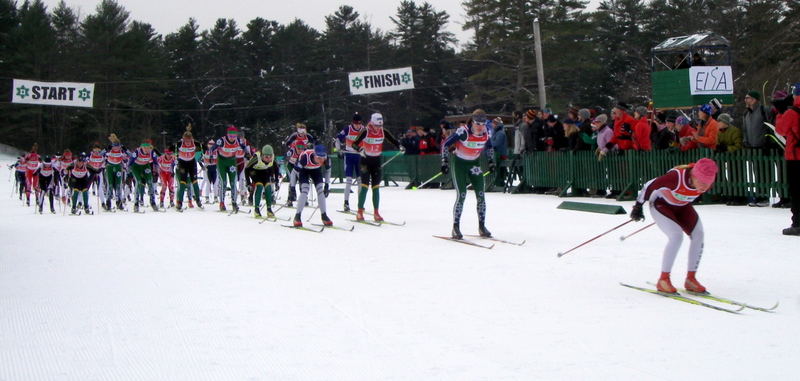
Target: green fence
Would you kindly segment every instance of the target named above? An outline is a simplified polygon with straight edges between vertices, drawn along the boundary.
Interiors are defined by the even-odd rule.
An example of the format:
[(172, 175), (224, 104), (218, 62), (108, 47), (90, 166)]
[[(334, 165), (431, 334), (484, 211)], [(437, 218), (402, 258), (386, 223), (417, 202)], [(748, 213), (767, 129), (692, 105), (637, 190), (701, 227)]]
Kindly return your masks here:
[[(636, 192), (649, 180), (662, 175), (675, 166), (696, 161), (703, 157), (714, 159), (720, 168), (714, 185), (707, 195), (728, 196), (788, 196), (788, 186), (784, 180), (786, 172), (785, 160), (776, 152), (766, 155), (759, 150), (741, 150), (734, 153), (719, 154), (707, 149), (697, 149), (674, 153), (664, 150), (646, 152), (628, 151), (623, 154), (610, 154), (599, 162), (592, 151), (568, 152), (538, 152), (515, 161), (509, 159), (499, 164), (506, 168), (510, 178), (506, 182), (514, 181), (516, 192), (524, 192), (531, 187), (599, 189), (605, 189)], [(383, 180), (408, 182), (413, 185), (422, 183), (440, 172), (440, 155), (397, 155), (397, 151), (383, 153)], [(341, 179), (344, 175), (342, 161), (335, 156), (330, 156), (332, 163), (332, 177)], [(486, 180), (486, 184), (492, 184), (495, 175), (489, 175)], [(488, 190), (502, 191), (508, 187), (489, 187)], [(487, 170), (486, 161), (482, 159), (482, 167)], [(513, 166), (523, 166), (515, 171)], [(442, 181), (450, 178), (442, 176)]]
[(535, 186), (540, 187), (563, 188), (609, 189), (624, 191), (637, 191), (649, 180), (662, 175), (675, 166), (696, 161), (703, 157), (714, 159), (718, 163), (719, 170), (714, 187), (706, 194), (726, 196), (763, 196), (776, 195), (784, 197), (788, 196), (788, 185), (783, 181), (786, 172), (785, 161), (776, 153), (765, 155), (759, 150), (752, 150), (718, 154), (711, 150), (699, 149), (690, 151), (674, 153), (664, 150), (647, 152), (635, 151), (628, 151), (621, 155), (610, 154), (601, 162), (591, 151), (571, 152), (567, 153), (551, 152), (538, 153), (526, 157), (524, 163), (523, 188)]

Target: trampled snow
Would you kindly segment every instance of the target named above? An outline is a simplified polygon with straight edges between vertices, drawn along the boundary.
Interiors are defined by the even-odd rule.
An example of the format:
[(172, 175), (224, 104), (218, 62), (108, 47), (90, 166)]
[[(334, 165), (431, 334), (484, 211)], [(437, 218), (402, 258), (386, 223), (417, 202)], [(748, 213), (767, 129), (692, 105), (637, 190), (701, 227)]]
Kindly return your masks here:
[[(3, 176), (10, 179), (0, 200), (0, 380), (689, 380), (797, 380), (797, 363), (800, 358), (800, 292), (797, 285), (800, 238), (780, 235), (790, 220), (789, 210), (711, 205), (697, 207), (706, 230), (706, 244), (698, 278), (713, 293), (762, 306), (780, 305), (773, 313), (745, 310), (737, 315), (691, 305), (621, 287), (620, 282), (643, 286), (658, 278), (665, 236), (654, 226), (622, 242), (618, 238), (650, 223), (631, 223), (558, 259), (557, 255), (625, 221), (629, 217), (556, 209), (565, 199), (546, 195), (488, 193), (487, 226), (497, 238), (526, 242), (522, 247), (499, 243), (489, 251), (431, 237), (450, 234), (454, 190), (381, 188), (381, 214), (389, 221), (406, 222), (405, 227), (356, 225), (353, 233), (328, 229), (319, 234), (288, 229), (270, 221), (260, 225), (250, 214), (227, 215), (208, 205), (206, 211), (101, 213), (93, 196), (94, 216), (37, 215), (10, 193), (14, 182), (5, 168), (14, 158), (2, 156)], [(343, 194), (331, 193), (328, 212), (336, 225), (351, 227), (350, 216), (340, 213)], [(464, 234), (477, 234), (474, 193), (469, 193), (461, 226)], [(687, 237), (674, 266), (673, 283), (681, 285), (685, 274)], [(567, 199), (571, 201), (621, 205), (629, 212), (632, 203), (601, 199)], [(277, 216), (290, 218), (292, 211), (283, 208)], [(320, 221), (318, 211), (307, 224)], [(314, 211), (305, 209), (304, 220)]]

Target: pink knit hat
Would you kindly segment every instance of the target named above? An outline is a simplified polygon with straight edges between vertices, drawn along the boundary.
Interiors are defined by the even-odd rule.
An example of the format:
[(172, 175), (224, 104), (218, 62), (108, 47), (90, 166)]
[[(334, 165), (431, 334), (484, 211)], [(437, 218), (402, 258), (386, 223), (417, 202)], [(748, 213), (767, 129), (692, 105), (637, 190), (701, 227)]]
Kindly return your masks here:
[(718, 169), (716, 164), (713, 160), (706, 158), (702, 158), (694, 164), (692, 171), (693, 175), (701, 182), (705, 184), (711, 184), (714, 182)]

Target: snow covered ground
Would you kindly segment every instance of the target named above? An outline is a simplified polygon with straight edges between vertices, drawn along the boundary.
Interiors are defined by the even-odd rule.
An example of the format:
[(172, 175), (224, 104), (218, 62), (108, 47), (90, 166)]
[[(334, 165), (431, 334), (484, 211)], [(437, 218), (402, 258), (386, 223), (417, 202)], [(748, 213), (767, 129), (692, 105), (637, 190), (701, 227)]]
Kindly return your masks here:
[[(354, 232), (327, 230), (319, 234), (288, 229), (271, 222), (261, 224), (245, 213), (231, 216), (213, 210), (138, 214), (119, 212), (76, 217), (37, 214), (11, 194), (13, 177), (0, 198), (0, 380), (688, 380), (795, 380), (800, 359), (800, 293), (796, 278), (800, 263), (800, 238), (781, 236), (781, 229), (790, 225), (788, 209), (711, 206), (698, 207), (708, 237), (698, 279), (714, 293), (766, 307), (781, 302), (774, 313), (746, 310), (736, 315), (666, 299), (619, 286), (619, 281), (642, 286), (658, 277), (665, 238), (655, 226), (621, 243), (620, 237), (652, 221), (627, 225), (559, 259), (556, 255), (629, 219), (626, 215), (607, 215), (556, 209), (564, 199), (542, 195), (488, 194), (488, 227), (497, 238), (526, 242), (522, 247), (498, 243), (491, 251), (433, 238), (431, 234), (449, 235), (454, 191), (381, 188), (381, 212), (388, 221), (407, 221), (404, 227), (356, 225)], [(461, 227), (465, 234), (477, 233), (474, 195), (470, 193)], [(352, 226), (340, 212), (343, 194), (331, 194), (329, 213), (336, 225)], [(682, 284), (686, 263), (686, 240), (674, 268), (673, 283)], [(630, 205), (602, 199), (569, 199), (573, 201)], [(12, 158), (2, 156), (3, 177)], [(286, 208), (277, 215), (289, 218)]]

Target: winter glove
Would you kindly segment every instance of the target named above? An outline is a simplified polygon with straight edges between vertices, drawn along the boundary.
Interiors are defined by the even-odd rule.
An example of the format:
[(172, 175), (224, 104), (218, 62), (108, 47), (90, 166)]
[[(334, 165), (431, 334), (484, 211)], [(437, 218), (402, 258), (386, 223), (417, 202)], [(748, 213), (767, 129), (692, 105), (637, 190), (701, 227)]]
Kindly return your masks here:
[(599, 150), (598, 157), (598, 161), (602, 161), (606, 155), (606, 153), (605, 151)]
[(402, 146), (399, 147), (399, 151), (403, 153), (407, 152), (406, 151), (406, 150), (405, 146), (400, 145)]
[(337, 151), (337, 155), (338, 159), (341, 159), (339, 160), (343, 159), (343, 153), (341, 151)]
[(328, 197), (330, 192), (329, 187), (329, 185), (330, 184), (326, 183), (324, 185), (323, 193), (326, 198)]
[(365, 151), (364, 148), (359, 146), (360, 147), (357, 147), (358, 152), (362, 158), (363, 157), (366, 158), (366, 156), (367, 156)]
[(488, 166), (489, 173), (490, 172), (495, 172), (496, 168), (494, 161), (489, 161)]
[(441, 164), (441, 173), (445, 175), (447, 175), (449, 172), (449, 163), (447, 159), (445, 158), (443, 158)]
[(644, 221), (645, 217), (643, 211), (642, 204), (638, 202), (633, 206), (631, 213), (630, 214), (631, 219), (638, 222), (640, 221)]
[(631, 134), (633, 132), (629, 123), (622, 123), (621, 126), (620, 131), (623, 133)]
[(726, 153), (727, 151), (727, 145), (723, 144), (718, 144), (716, 148), (716, 152), (719, 153)]

